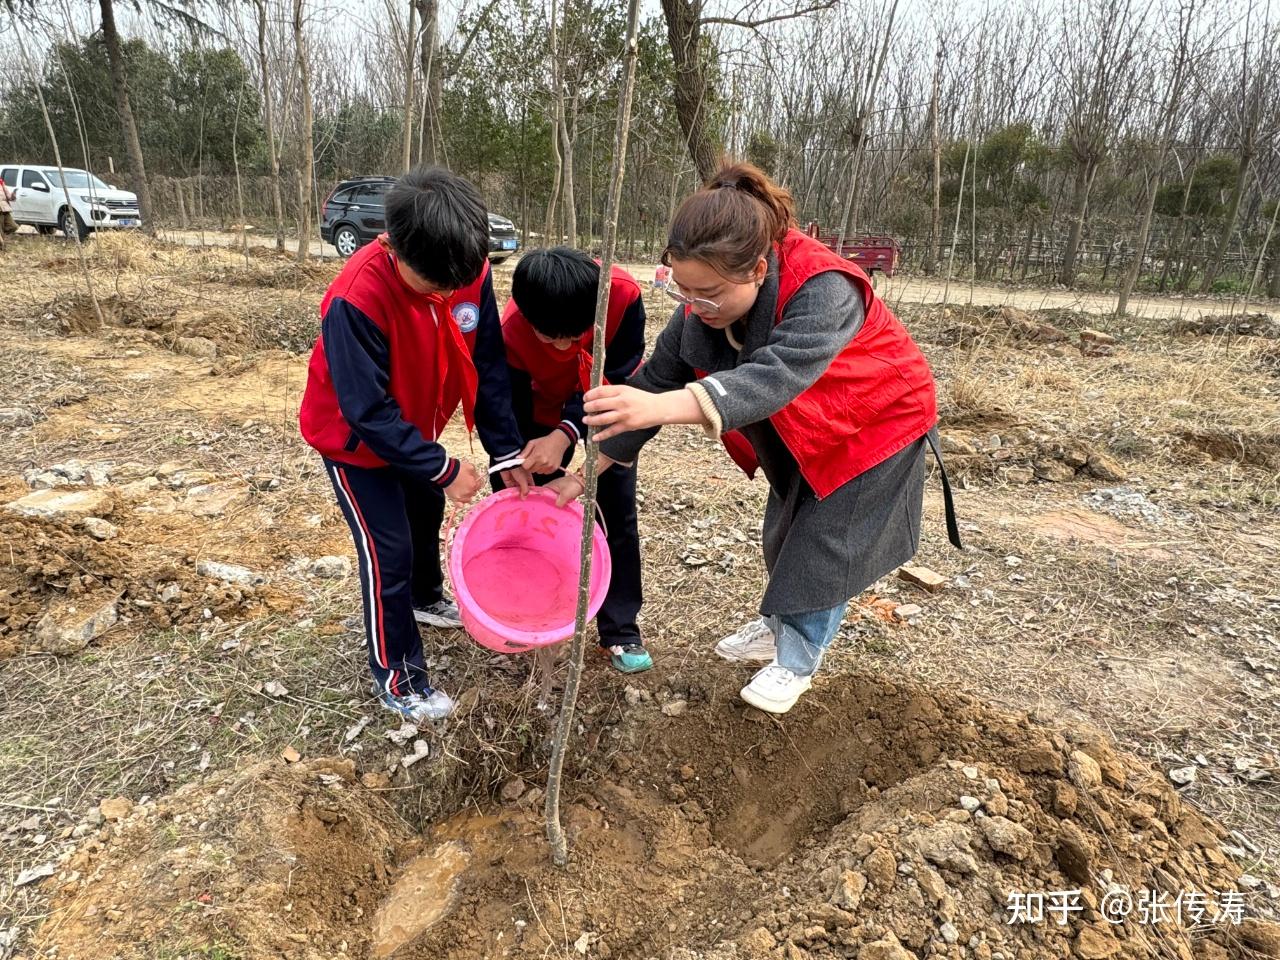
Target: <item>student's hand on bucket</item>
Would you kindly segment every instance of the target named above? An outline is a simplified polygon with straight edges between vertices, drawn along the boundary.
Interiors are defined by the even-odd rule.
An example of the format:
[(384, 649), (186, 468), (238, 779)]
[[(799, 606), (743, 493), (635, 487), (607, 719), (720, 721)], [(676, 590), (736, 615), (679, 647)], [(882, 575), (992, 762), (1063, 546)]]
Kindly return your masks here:
[(533, 474), (550, 474), (560, 469), (565, 454), (570, 446), (570, 439), (563, 430), (557, 429), (544, 436), (530, 441), (520, 455), (525, 469)]
[(532, 477), (529, 470), (526, 466), (522, 465), (501, 472), (500, 476), (507, 488), (517, 487), (520, 492), (520, 499), (525, 499), (532, 482)]
[(471, 463), (461, 459), (459, 472), (454, 481), (445, 488), (445, 493), (449, 500), (461, 504), (470, 502), (482, 488), (484, 483), (484, 477), (478, 469)]
[(654, 394), (623, 385), (605, 385), (587, 392), (584, 405), (585, 414), (584, 422), (589, 426), (597, 429), (592, 439), (598, 443), (616, 435), (630, 431), (658, 425), (665, 422), (663, 418), (664, 398), (668, 394)]
[(585, 480), (581, 475), (574, 473), (569, 473), (546, 484), (544, 489), (549, 489), (555, 492), (557, 496), (556, 505), (562, 508), (585, 493)]

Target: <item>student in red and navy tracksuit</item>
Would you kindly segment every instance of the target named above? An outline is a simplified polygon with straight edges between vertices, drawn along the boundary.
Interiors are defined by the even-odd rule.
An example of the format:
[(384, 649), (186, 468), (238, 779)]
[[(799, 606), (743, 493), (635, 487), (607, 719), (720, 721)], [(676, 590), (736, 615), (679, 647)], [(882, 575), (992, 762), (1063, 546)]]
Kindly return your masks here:
[[(583, 436), (583, 393), (590, 386), (594, 334), (593, 327), (600, 267), (588, 254), (566, 247), (526, 252), (515, 269), (511, 297), (502, 316), (502, 329), (512, 385), (512, 406), (527, 445), (522, 454), (524, 467), (542, 484), (562, 476)], [(636, 472), (634, 467), (613, 469), (599, 478), (598, 499), (606, 528), (612, 566), (609, 591), (597, 617), (600, 646), (609, 653), (614, 668), (626, 673), (640, 672), (653, 666), (635, 620), (643, 603), (636, 507)], [(612, 270), (606, 327), (605, 382), (622, 383), (641, 365), (644, 349), (645, 312), (639, 284), (625, 271), (616, 267)]]
[[(472, 184), (442, 169), (420, 168), (401, 177), (386, 197), (387, 233), (356, 252), (330, 286), (321, 304), (322, 330), (313, 351), (300, 412), (301, 434), (321, 455), (354, 540), (359, 563), (369, 661), (382, 703), (414, 722), (445, 717), (454, 709), (450, 697), (429, 685), (417, 622), (440, 627), (461, 627), (457, 608), (443, 593), (438, 541), (446, 498), (459, 504), (471, 500), (483, 486), (483, 475), (472, 463), (449, 456), (438, 437), (460, 404), (468, 430), (475, 426), (485, 449), (496, 461), (514, 458), (524, 444), (510, 406), (510, 389), (497, 309), (488, 266), (488, 224), (485, 204)], [(531, 479), (523, 467), (504, 472), (503, 479), (526, 490)]]

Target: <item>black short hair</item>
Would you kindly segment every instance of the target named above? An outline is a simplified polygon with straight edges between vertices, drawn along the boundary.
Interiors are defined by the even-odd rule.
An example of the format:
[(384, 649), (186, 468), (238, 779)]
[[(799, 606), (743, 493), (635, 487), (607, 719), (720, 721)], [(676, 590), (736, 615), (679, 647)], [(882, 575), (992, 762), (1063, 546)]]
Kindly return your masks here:
[(387, 230), (390, 243), (397, 256), (420, 277), (445, 289), (459, 289), (473, 283), (482, 271), (488, 255), (489, 226), (486, 207), (478, 191), (469, 181), (442, 168), (421, 166), (405, 173), (387, 193), (385, 207)]
[(532, 250), (520, 258), (515, 270), (512, 283), (512, 296), (518, 308), (537, 332), (552, 338), (579, 337), (590, 329), (594, 321), (600, 267), (588, 254), (568, 247), (559, 246), (543, 250)]

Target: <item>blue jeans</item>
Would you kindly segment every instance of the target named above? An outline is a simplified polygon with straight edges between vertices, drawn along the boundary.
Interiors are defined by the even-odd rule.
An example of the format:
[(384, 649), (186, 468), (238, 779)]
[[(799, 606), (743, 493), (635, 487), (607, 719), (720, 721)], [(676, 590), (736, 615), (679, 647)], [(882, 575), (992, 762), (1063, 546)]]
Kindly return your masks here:
[(807, 613), (767, 617), (766, 622), (775, 635), (777, 650), (777, 663), (801, 676), (812, 676), (817, 670), (827, 649), (836, 635), (848, 605), (847, 601), (831, 608)]

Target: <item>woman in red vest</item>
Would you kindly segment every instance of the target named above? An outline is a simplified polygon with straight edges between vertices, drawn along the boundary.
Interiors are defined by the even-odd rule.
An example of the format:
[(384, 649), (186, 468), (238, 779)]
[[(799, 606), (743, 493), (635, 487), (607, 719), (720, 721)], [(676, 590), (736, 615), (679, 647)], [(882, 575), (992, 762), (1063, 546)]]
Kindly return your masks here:
[[(767, 661), (740, 693), (745, 702), (765, 711), (785, 714), (807, 689), (840, 625), (849, 599), (915, 555), (919, 540), (926, 444), (935, 446), (936, 390), (927, 362), (904, 328), (876, 295), (866, 274), (795, 228), (791, 196), (754, 166), (725, 166), (709, 184), (683, 202), (671, 225), (663, 262), (672, 266), (672, 297), (681, 302), (644, 365), (625, 385), (604, 386), (587, 394), (585, 422), (601, 440), (602, 465), (634, 462), (642, 446), (665, 423), (695, 424), (722, 441), (750, 476), (760, 468), (771, 486), (763, 524), (763, 547), (769, 578), (757, 620), (720, 641), (715, 651), (726, 659)], [(581, 479), (571, 476), (556, 482), (563, 499), (579, 494)]]

